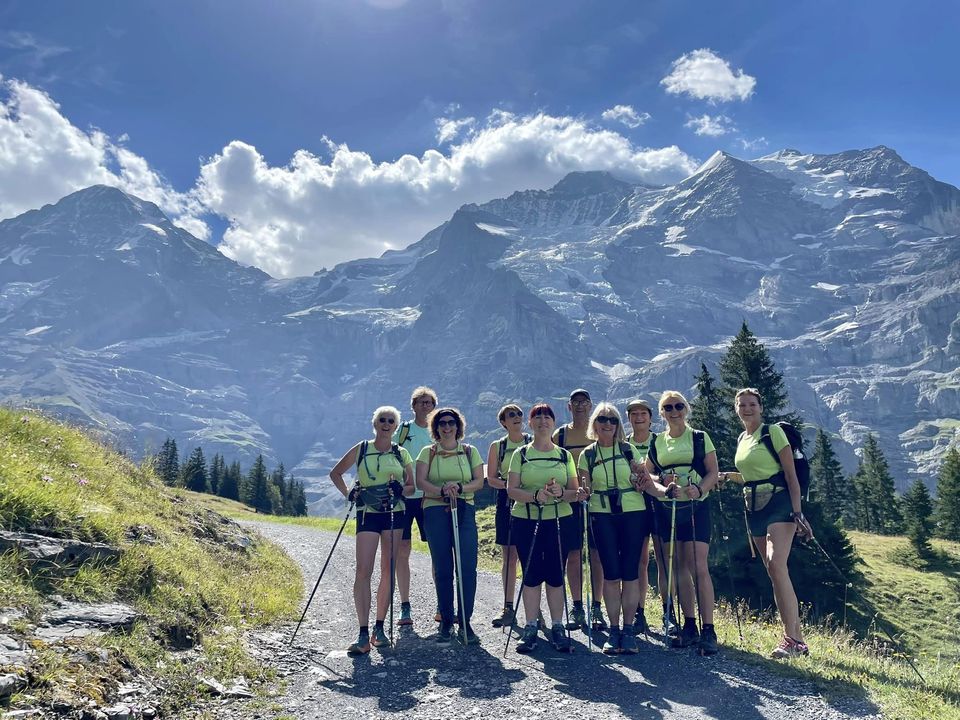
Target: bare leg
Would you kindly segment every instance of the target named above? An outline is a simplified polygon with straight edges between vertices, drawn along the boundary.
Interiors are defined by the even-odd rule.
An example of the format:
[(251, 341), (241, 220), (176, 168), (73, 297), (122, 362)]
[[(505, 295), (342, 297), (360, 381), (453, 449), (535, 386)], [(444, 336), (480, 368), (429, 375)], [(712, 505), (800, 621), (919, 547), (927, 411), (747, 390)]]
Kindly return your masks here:
[(621, 600), (623, 615), (624, 627), (633, 624), (640, 599), (640, 585), (639, 581), (622, 581), (621, 590)]
[(524, 586), (522, 590), (522, 600), (527, 624), (536, 623), (540, 614), (541, 586), (532, 587)]
[(566, 563), (566, 575), (570, 589), (572, 601), (581, 602), (583, 598), (583, 588), (581, 566), (581, 550), (572, 550), (567, 554)]
[[(554, 624), (562, 623), (564, 606), (563, 595), (564, 590), (562, 586), (555, 586), (545, 585), (547, 603), (552, 622)], [(539, 595), (538, 597), (538, 606), (539, 604)]]
[(796, 531), (794, 523), (774, 523), (767, 528), (768, 534), (764, 540), (767, 571), (772, 583), (776, 603), (787, 635), (792, 638), (802, 642), (803, 638), (796, 595), (790, 578), (787, 563)]
[[(376, 620), (381, 621), (385, 620), (391, 599), (390, 594), (391, 534), (389, 530), (380, 533), (381, 554), (380, 559), (381, 571), (377, 594), (377, 607)], [(393, 533), (393, 539), (399, 546), (402, 530), (397, 528)]]
[(356, 571), (353, 591), (359, 626), (365, 626), (369, 624), (369, 615), (371, 604), (371, 581), (376, 554), (380, 538), (379, 534), (371, 532), (361, 532), (356, 535)]
[(600, 559), (599, 552), (595, 549), (590, 549), (591, 573), (593, 598), (598, 598), (603, 594), (604, 582), (602, 563)]
[(411, 554), (412, 544), (411, 540), (400, 540), (397, 546), (396, 567), (397, 588), (400, 595), (401, 602), (409, 602), (410, 592), (410, 580), (411, 576), (409, 560)]

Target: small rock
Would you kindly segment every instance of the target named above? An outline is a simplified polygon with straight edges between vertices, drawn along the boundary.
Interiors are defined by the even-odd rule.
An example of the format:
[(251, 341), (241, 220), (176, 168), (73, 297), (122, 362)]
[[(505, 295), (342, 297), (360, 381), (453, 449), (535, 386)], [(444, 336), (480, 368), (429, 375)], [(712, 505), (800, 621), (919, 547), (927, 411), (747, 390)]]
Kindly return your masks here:
[(0, 676), (0, 698), (6, 697), (11, 695), (18, 691), (21, 688), (26, 686), (26, 681), (18, 675), (14, 674), (4, 674)]
[(377, 672), (379, 673), (375, 673), (372, 675), (376, 678), (383, 678), (387, 677), (387, 673), (383, 672)]
[(118, 704), (104, 709), (103, 713), (112, 720), (130, 720), (131, 716), (131, 710), (129, 706), (122, 704)]
[(146, 707), (141, 710), (141, 715), (144, 720), (151, 720), (157, 716), (157, 711), (152, 707)]

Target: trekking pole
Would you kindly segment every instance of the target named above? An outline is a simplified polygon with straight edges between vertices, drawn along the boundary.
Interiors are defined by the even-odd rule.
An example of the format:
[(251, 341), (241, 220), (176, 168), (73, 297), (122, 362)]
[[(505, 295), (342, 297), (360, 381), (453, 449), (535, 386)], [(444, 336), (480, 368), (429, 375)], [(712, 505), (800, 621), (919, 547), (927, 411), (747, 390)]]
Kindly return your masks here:
[[(592, 638), (593, 626), (592, 603), (592, 567), (590, 566), (589, 545), (589, 533), (590, 527), (589, 508), (589, 504), (588, 500), (582, 500), (583, 530), (580, 539), (582, 549), (585, 545), (588, 548), (585, 554), (581, 549), (581, 561), (580, 565), (581, 577), (581, 589), (583, 593), (584, 589), (586, 594), (587, 609), (585, 615), (587, 620), (588, 644), (588, 652), (592, 652)], [(583, 583), (584, 571), (586, 567), (586, 573), (590, 579), (585, 588)]]
[[(391, 548), (390, 557), (390, 579), (389, 592), (390, 604), (389, 608), (390, 622), (390, 642), (392, 647), (395, 646), (394, 639), (394, 605), (395, 583), (395, 555), (396, 539), (394, 533), (394, 511), (395, 505), (393, 488), (391, 486), (389, 491), (391, 500), (390, 515), (390, 544)], [(395, 477), (391, 474), (390, 479), (391, 483), (396, 482)]]
[(459, 603), (461, 618), (461, 628), (463, 633), (464, 645), (469, 645), (469, 630), (467, 624), (465, 608), (466, 600), (463, 587), (462, 569), (458, 517), (458, 512), (459, 496), (450, 498), (451, 518), (453, 533), (453, 547), (455, 563), (457, 585), (459, 597)]
[[(522, 567), (529, 568), (532, 558), (542, 518), (542, 507), (538, 507), (538, 517), (533, 530), (530, 548), (527, 555), (527, 563)], [(518, 612), (524, 585), (522, 580), (519, 584), (515, 606)], [(508, 630), (504, 651), (504, 659), (506, 657), (513, 629), (513, 625), (511, 625)], [(530, 618), (526, 618), (528, 622)]]
[[(727, 542), (729, 538), (725, 528), (725, 516), (722, 499), (723, 487), (718, 487), (717, 495), (720, 513), (720, 533), (726, 557), (728, 569), (728, 580), (730, 585), (731, 599), (734, 609), (738, 632), (739, 637), (741, 644), (744, 643), (744, 637), (742, 629), (739, 611), (739, 605), (737, 601), (733, 572), (732, 560)], [(721, 476), (726, 475), (722, 472)]]
[(310, 605), (328, 566), (340, 538), (348, 521), (356, 501), (351, 500), (348, 507), (346, 514), (318, 578), (306, 604), (300, 619), (290, 640), (289, 645), (292, 646), (301, 625), (306, 615)]
[(693, 578), (695, 593), (695, 604), (699, 626), (698, 631), (702, 634), (703, 622), (702, 605), (700, 595), (698, 573), (697, 542), (696, 537), (696, 525), (694, 516), (696, 511), (692, 500), (690, 500), (690, 516), (692, 539), (693, 554), (694, 558)]
[[(902, 646), (897, 642), (886, 628), (877, 623), (877, 627), (881, 629), (883, 633), (889, 640), (897, 652), (901, 654), (920, 679), (923, 684), (926, 685), (926, 681)], [(856, 590), (838, 566), (822, 546), (816, 538), (811, 535), (809, 539), (814, 545), (825, 557), (836, 572), (844, 582), (846, 586)], [(874, 617), (874, 620), (880, 619), (885, 626), (886, 621), (880, 618), (878, 611)], [(866, 600), (862, 595), (861, 599)]]
[[(568, 643), (570, 640), (570, 628), (568, 627), (569, 619), (569, 610), (566, 587), (565, 566), (565, 559), (563, 551), (558, 504), (555, 504), (557, 536), (558, 548), (558, 557), (560, 562), (561, 582), (564, 604), (564, 609), (566, 620), (564, 627), (567, 635)], [(571, 644), (569, 650), (573, 649)]]
[[(668, 605), (667, 612), (672, 616), (674, 611), (670, 606), (674, 584), (674, 559), (676, 528), (676, 498), (671, 498), (671, 521), (670, 538), (668, 554), (667, 579), (667, 589)], [(677, 595), (680, 595), (678, 590)], [(677, 599), (679, 603), (679, 597)]]
[[(512, 515), (512, 502), (508, 501), (508, 507), (511, 511), (511, 513), (508, 518), (508, 526), (507, 543), (504, 554), (504, 566), (502, 574), (502, 580), (505, 596), (506, 598), (506, 588), (508, 579), (510, 574), (512, 559), (512, 554), (511, 546), (513, 518)], [(518, 608), (514, 605), (514, 623)], [(503, 633), (503, 627), (501, 624), (501, 633)]]

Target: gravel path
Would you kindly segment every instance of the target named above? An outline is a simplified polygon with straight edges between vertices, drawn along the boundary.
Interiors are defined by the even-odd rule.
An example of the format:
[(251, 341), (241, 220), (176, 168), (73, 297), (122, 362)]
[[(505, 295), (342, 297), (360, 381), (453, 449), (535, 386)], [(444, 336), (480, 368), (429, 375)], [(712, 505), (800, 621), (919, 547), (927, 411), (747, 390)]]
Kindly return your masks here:
[[(434, 597), (428, 556), (415, 554), (412, 559), (414, 627), (398, 630), (396, 648), (350, 659), (344, 649), (355, 637), (357, 623), (352, 598), (354, 537), (343, 535), (292, 650), (287, 645), (293, 625), (252, 637), (252, 651), (286, 679), (270, 709), (245, 709), (256, 717), (337, 720), (351, 718), (483, 718), (500, 717), (561, 718), (718, 719), (722, 720), (880, 718), (877, 708), (860, 696), (827, 702), (808, 682), (781, 678), (723, 656), (702, 659), (691, 651), (666, 650), (654, 635), (635, 657), (610, 657), (588, 650), (585, 634), (574, 632), (575, 653), (561, 656), (542, 641), (532, 655), (522, 656), (514, 651), (515, 636), (505, 660), (503, 654), (505, 636), (489, 622), (503, 605), (499, 576), (481, 572), (473, 626), (482, 638), (480, 647), (435, 646)], [(333, 540), (334, 533), (267, 523), (246, 523), (283, 547), (303, 568), (307, 594), (311, 590)], [(241, 711), (231, 703), (221, 709), (223, 716)]]

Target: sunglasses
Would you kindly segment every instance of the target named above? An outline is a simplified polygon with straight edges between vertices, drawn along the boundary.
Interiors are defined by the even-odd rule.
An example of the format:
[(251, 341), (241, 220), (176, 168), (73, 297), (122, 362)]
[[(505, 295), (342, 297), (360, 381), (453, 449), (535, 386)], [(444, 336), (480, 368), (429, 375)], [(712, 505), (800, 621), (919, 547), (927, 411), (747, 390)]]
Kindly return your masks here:
[(458, 426), (458, 421), (455, 419), (448, 420), (437, 420), (437, 427), (454, 427)]
[(603, 425), (610, 424), (615, 426), (619, 424), (620, 420), (613, 416), (601, 416), (596, 417), (596, 422)]
[(678, 411), (682, 411), (686, 408), (685, 403), (679, 402), (672, 404), (665, 404), (662, 406), (663, 410), (667, 412)]
[(531, 416), (532, 418), (545, 417), (552, 419), (555, 419), (551, 413), (543, 411), (540, 411), (535, 413)]
[(378, 422), (382, 424), (393, 425), (397, 422), (394, 417), (379, 417)]
[(522, 417), (524, 413), (513, 410), (508, 410), (505, 414), (505, 418), (513, 418)]
[(570, 405), (581, 407), (586, 406), (591, 404), (591, 401), (588, 399), (580, 399), (576, 400), (572, 400)]

